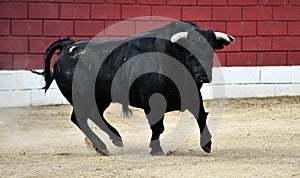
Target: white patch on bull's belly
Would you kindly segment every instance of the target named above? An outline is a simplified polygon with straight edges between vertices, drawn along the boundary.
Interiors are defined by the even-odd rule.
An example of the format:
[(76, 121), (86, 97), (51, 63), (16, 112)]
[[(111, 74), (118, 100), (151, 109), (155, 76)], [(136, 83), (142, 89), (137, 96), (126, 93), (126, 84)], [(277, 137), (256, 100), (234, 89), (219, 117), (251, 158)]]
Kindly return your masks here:
[(73, 45), (75, 46), (73, 46), (69, 48), (69, 52), (72, 52), (73, 50), (74, 49), (78, 46)]

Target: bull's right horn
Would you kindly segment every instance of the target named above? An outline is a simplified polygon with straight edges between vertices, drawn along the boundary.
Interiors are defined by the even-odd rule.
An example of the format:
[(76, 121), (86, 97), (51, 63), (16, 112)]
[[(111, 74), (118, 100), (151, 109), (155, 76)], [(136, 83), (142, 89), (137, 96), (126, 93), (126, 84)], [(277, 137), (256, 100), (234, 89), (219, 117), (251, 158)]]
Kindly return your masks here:
[(173, 35), (172, 36), (170, 39), (170, 40), (172, 43), (176, 43), (178, 40), (183, 39), (187, 39), (188, 33), (189, 32), (180, 32), (178, 33), (177, 33)]
[(230, 43), (235, 41), (235, 38), (233, 36), (220, 32), (214, 32), (216, 37), (216, 40), (224, 40)]

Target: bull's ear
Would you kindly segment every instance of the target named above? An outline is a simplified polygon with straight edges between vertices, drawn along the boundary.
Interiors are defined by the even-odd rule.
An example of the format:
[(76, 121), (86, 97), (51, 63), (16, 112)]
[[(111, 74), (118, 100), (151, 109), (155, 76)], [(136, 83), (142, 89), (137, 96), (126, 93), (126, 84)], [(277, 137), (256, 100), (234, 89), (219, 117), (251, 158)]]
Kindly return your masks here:
[(187, 39), (188, 33), (189, 32), (181, 32), (177, 33), (173, 35), (172, 36), (170, 39), (171, 42), (174, 43), (175, 43), (181, 39)]
[(220, 32), (214, 32), (215, 36), (216, 36), (215, 49), (223, 49), (225, 44), (226, 47), (227, 46), (231, 43), (235, 41), (235, 38), (233, 36)]

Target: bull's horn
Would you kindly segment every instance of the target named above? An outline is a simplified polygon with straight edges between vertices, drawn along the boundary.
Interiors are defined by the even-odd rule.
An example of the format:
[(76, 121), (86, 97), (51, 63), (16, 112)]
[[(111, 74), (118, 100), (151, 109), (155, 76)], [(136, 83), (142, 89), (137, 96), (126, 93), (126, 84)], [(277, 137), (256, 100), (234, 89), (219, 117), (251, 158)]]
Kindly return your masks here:
[(174, 43), (181, 39), (187, 39), (188, 33), (189, 32), (180, 32), (178, 33), (177, 33), (173, 35), (172, 36), (170, 39), (171, 42)]
[(232, 36), (221, 32), (214, 32), (216, 37), (216, 40), (224, 40), (230, 43), (230, 42), (234, 42), (235, 40), (236, 39)]

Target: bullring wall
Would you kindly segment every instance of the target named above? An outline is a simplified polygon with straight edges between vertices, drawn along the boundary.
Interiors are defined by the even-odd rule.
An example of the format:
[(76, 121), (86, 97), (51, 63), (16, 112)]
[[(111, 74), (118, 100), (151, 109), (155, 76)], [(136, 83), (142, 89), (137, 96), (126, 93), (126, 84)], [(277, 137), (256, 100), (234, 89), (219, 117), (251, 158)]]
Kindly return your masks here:
[[(99, 0), (95, 1), (91, 0), (1, 0), (0, 5), (0, 71), (0, 92), (1, 106), (21, 106), (47, 104), (56, 104), (67, 103), (62, 98), (54, 85), (49, 95), (58, 96), (58, 99), (53, 99), (45, 100), (43, 91), (39, 89), (42, 81), (34, 81), (38, 78), (25, 70), (32, 69), (42, 69), (44, 64), (43, 56), (48, 45), (57, 39), (69, 36), (76, 40), (91, 38), (104, 29), (118, 22), (131, 18), (143, 16), (161, 16), (181, 20), (188, 20), (196, 23), (201, 27), (229, 33), (236, 37), (236, 43), (217, 53), (224, 74), (225, 84), (229, 90), (226, 97), (256, 97), (286, 95), (299, 95), (297, 73), (300, 62), (300, 0), (294, 0), (184, 0)], [(164, 25), (164, 23), (158, 21), (150, 23), (143, 21), (133, 22), (131, 28), (123, 29), (107, 35), (122, 37)], [(267, 94), (257, 94), (265, 90)], [(212, 96), (203, 96), (210, 99)], [(207, 85), (208, 91), (211, 85)], [(7, 103), (14, 100), (11, 104)]]

